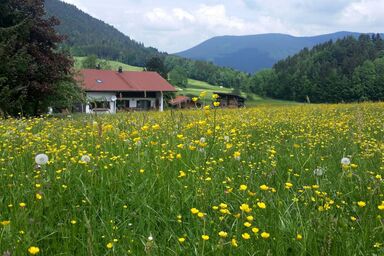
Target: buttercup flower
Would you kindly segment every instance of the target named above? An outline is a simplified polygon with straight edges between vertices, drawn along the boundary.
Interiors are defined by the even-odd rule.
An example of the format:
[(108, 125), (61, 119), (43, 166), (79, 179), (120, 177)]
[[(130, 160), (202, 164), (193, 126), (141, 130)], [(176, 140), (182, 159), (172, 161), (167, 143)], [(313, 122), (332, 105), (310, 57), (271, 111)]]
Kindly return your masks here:
[(28, 250), (29, 254), (34, 255), (38, 254), (40, 251), (39, 247), (33, 246), (29, 247)]

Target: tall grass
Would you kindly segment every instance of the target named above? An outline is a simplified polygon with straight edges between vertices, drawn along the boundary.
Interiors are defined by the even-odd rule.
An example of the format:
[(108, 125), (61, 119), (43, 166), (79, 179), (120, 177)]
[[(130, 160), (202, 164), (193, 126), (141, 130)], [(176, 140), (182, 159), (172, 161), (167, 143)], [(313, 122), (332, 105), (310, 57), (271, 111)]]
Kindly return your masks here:
[[(77, 116), (62, 118), (9, 119), (0, 121), (0, 254), (26, 255), (31, 245), (39, 248), (39, 255), (290, 255), (382, 255), (384, 239), (383, 208), (384, 144), (384, 104), (351, 105), (309, 105), (282, 107), (272, 106), (238, 110), (226, 110), (222, 109), (134, 113), (93, 116)], [(37, 166), (34, 159), (41, 152), (49, 157), (48, 164)], [(352, 162), (347, 165), (340, 164), (343, 157), (349, 158)], [(89, 156), (90, 162), (81, 161), (83, 156)]]

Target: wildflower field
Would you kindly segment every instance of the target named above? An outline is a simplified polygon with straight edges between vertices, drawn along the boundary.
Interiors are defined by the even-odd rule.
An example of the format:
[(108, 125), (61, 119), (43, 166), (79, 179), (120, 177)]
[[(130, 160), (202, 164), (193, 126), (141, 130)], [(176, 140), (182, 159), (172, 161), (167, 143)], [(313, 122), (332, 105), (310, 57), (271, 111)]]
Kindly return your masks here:
[(0, 255), (252, 255), (384, 255), (384, 103), (371, 104), (275, 106), (263, 106), (246, 109), (221, 109), (131, 113), (112, 115), (86, 116), (82, 115), (62, 118), (6, 119), (0, 121)]

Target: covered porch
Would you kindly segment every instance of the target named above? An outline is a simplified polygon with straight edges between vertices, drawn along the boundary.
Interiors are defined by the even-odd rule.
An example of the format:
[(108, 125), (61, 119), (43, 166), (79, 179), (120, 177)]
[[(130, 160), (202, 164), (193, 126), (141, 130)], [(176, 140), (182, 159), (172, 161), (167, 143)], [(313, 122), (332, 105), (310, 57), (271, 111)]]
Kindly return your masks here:
[(129, 92), (87, 92), (87, 103), (83, 109), (84, 113), (110, 113), (112, 114), (121, 111), (133, 111), (156, 110), (163, 111), (164, 107), (163, 91), (156, 92), (136, 91), (131, 91)]

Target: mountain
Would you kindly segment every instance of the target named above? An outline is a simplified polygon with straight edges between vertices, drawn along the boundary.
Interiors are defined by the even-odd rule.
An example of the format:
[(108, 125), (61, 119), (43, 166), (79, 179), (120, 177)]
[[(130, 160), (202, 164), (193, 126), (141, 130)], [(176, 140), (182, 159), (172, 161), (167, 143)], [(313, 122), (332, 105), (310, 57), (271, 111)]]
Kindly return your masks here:
[(73, 5), (62, 2), (58, 0), (45, 0), (45, 9), (47, 17), (54, 16), (59, 19), (60, 25), (56, 28), (59, 33), (66, 36), (64, 47), (68, 47), (73, 55), (84, 56), (94, 54), (101, 58), (119, 60), (127, 64), (139, 66), (144, 66), (147, 59), (156, 54), (161, 54), (154, 48), (150, 47), (146, 47), (141, 43), (135, 41), (122, 33), (112, 26), (85, 13)]
[(180, 52), (175, 54), (182, 57), (198, 60), (205, 60), (221, 66), (229, 67), (246, 72), (251, 73), (267, 68), (271, 68), (276, 62), (297, 53), (304, 48), (311, 48), (316, 45), (326, 42), (330, 40), (335, 40), (350, 36), (357, 38), (360, 34), (355, 32), (343, 32), (307, 37), (297, 37), (285, 34), (275, 34), (277, 33), (242, 36), (221, 36), (212, 38), (188, 50)]

